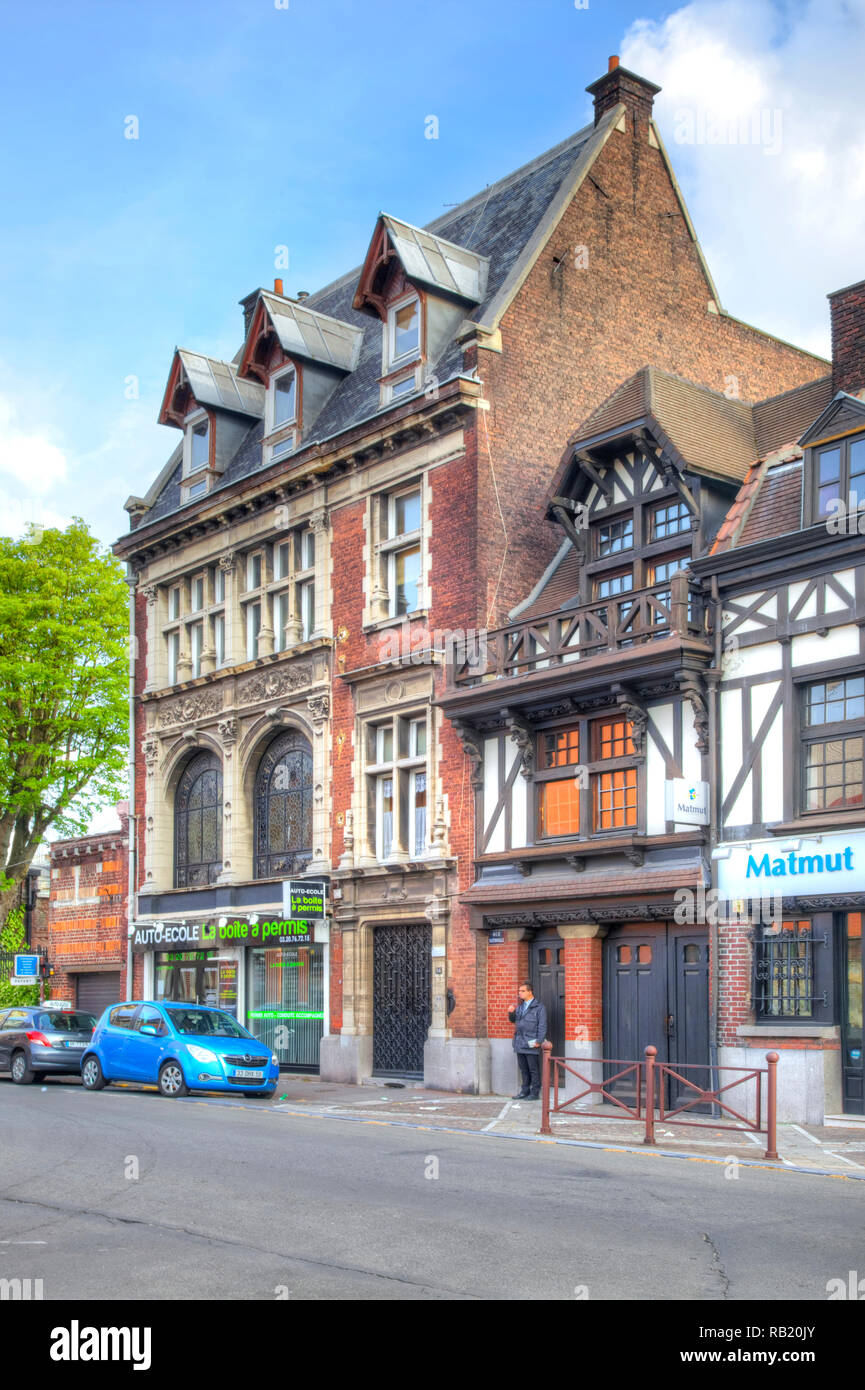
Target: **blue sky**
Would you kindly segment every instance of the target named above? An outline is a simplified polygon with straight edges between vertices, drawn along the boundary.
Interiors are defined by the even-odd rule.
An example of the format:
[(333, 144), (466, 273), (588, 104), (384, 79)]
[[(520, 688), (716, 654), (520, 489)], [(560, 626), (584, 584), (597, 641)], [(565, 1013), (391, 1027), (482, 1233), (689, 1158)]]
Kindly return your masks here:
[[(699, 0), (679, 6), (632, 0), (522, 0), (290, 0), (287, 9), (270, 0), (63, 0), (0, 5), (0, 49), (3, 53), (0, 253), (0, 527), (11, 534), (29, 517), (55, 523), (78, 511), (105, 542), (126, 531), (125, 497), (145, 491), (177, 440), (155, 421), (175, 344), (230, 358), (241, 342), (240, 296), (281, 273), (287, 293), (314, 289), (360, 263), (380, 208), (421, 224), (549, 147), (592, 119), (585, 85), (603, 73), (610, 52), (665, 87), (655, 109), (727, 309), (817, 350), (828, 348), (825, 292), (865, 276), (865, 128), (859, 94), (865, 45), (865, 0)], [(708, 102), (728, 114), (756, 109), (784, 114), (784, 140), (775, 151), (675, 143), (681, 110)], [(290, 269), (274, 270), (275, 247), (289, 247)], [(429, 114), (439, 118), (439, 139), (423, 135)], [(129, 116), (138, 120), (138, 139), (124, 138)], [(834, 188), (830, 215), (823, 196)]]

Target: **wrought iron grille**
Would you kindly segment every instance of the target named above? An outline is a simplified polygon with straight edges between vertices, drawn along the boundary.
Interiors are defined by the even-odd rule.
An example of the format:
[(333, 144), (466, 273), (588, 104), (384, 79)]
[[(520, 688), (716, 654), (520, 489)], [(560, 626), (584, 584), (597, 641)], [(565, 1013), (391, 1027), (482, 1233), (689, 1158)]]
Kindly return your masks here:
[(377, 1074), (390, 1074), (423, 1077), (423, 1052), (431, 1017), (431, 928), (429, 924), (388, 924), (374, 929), (373, 1030), (373, 1071)]
[(207, 885), (215, 881), (222, 869), (222, 848), (223, 780), (220, 762), (215, 754), (204, 752), (193, 757), (182, 774), (175, 799), (175, 884), (181, 888)]
[(313, 760), (310, 742), (297, 730), (289, 730), (273, 741), (263, 756), (257, 773), (255, 795), (255, 878), (287, 877), (302, 870), (312, 857)]
[(812, 1018), (816, 1006), (825, 1007), (828, 1001), (827, 992), (815, 994), (815, 951), (829, 946), (829, 934), (814, 935), (811, 920), (773, 922), (764, 928), (754, 942), (754, 999), (757, 1017), (798, 1018)]

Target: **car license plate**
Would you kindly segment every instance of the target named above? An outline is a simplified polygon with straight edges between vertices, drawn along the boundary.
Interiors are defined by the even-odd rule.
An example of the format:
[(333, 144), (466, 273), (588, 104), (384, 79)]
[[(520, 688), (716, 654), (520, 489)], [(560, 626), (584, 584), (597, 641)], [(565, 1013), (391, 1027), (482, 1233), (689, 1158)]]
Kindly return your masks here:
[(235, 1069), (234, 1076), (245, 1079), (259, 1081), (264, 1081), (264, 1073), (261, 1071), (257, 1071), (245, 1069)]
[(78, 1049), (83, 1049), (86, 1045), (84, 1042), (66, 1041), (65, 1045), (67, 1048)]

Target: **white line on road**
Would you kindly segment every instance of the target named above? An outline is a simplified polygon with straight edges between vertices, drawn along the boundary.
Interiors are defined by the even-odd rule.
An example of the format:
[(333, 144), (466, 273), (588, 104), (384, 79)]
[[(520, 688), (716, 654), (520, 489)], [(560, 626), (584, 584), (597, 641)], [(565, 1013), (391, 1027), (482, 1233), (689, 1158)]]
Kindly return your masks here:
[(482, 1127), (482, 1132), (489, 1131), (493, 1129), (507, 1114), (512, 1107), (514, 1101), (508, 1100), (503, 1107), (500, 1113), (491, 1121)]
[(806, 1130), (797, 1124), (793, 1123), (790, 1128), (792, 1128), (815, 1144), (821, 1146), (820, 1141), (817, 1139)]

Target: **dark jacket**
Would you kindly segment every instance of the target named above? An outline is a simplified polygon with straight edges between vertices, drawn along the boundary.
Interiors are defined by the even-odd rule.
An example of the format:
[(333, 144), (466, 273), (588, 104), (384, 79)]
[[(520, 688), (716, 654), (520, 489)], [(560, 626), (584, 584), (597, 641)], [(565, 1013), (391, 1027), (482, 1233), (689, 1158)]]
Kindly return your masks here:
[[(540, 1046), (546, 1038), (547, 1028), (547, 1015), (544, 1005), (534, 996), (528, 1003), (528, 1006), (521, 1017), (517, 1017), (517, 1011), (513, 1009), (508, 1012), (509, 1020), (516, 1025), (513, 1041), (514, 1052), (527, 1052), (540, 1053)], [(529, 1046), (535, 1039), (538, 1044), (537, 1048)]]

